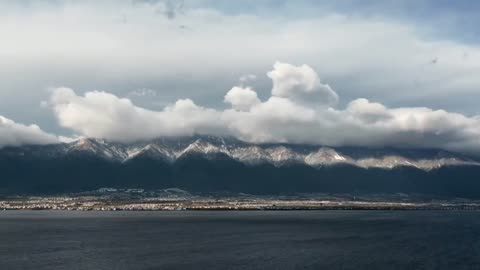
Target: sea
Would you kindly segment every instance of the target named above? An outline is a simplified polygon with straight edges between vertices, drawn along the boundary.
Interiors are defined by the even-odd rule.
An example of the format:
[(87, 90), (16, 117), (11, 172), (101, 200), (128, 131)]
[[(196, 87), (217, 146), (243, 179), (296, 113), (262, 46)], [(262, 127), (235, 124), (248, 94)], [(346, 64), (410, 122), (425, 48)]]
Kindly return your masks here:
[(146, 269), (356, 269), (437, 269), (480, 269), (480, 212), (470, 211), (191, 211), (165, 212), (111, 212), (43, 211), (0, 211), (0, 270), (32, 269), (39, 270), (63, 269), (67, 270), (84, 269)]

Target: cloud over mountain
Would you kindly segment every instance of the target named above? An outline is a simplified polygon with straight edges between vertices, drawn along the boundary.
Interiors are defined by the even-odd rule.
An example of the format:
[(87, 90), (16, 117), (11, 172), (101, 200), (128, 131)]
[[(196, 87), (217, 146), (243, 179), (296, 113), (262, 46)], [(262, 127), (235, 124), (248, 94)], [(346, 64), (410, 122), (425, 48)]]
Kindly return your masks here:
[[(341, 91), (341, 107), (347, 102), (362, 96), (392, 106), (426, 106), (469, 114), (478, 114), (477, 102), (480, 98), (480, 44), (443, 36), (432, 36), (430, 32), (415, 21), (403, 21), (385, 17), (385, 12), (363, 16), (351, 16), (369, 4), (359, 3), (349, 11), (324, 9), (324, 1), (308, 1), (308, 7), (300, 8), (298, 1), (247, 1), (239, 1), (238, 5), (224, 4), (230, 1), (184, 1), (164, 0), (130, 1), (60, 1), (0, 1), (0, 58), (0, 77), (7, 79), (0, 81), (0, 114), (41, 124), (43, 129), (54, 133), (63, 132), (45, 110), (32, 105), (46, 99), (47, 89), (53, 86), (67, 85), (83, 96), (88, 89), (105, 89), (119, 97), (129, 96), (137, 106), (156, 110), (170, 101), (189, 96), (198, 104), (218, 109), (222, 108), (221, 97), (237, 78), (244, 74), (240, 86), (257, 88), (259, 97), (265, 101), (266, 97), (263, 90), (267, 90), (270, 78), (260, 75), (277, 59), (296, 65), (281, 64), (270, 76), (275, 83), (274, 96), (290, 99), (299, 104), (311, 106), (333, 106), (338, 98), (331, 88)], [(315, 78), (302, 63), (306, 63), (320, 73), (322, 81)], [(456, 33), (473, 33), (458, 25), (454, 28)], [(268, 2), (268, 10), (257, 10), (256, 6), (264, 6)], [(435, 23), (433, 31), (443, 30)], [(231, 10), (240, 6), (245, 8), (235, 12)]]
[(480, 116), (468, 117), (461, 114), (421, 107), (389, 108), (381, 104), (362, 98), (353, 100), (343, 108), (337, 108), (338, 95), (330, 86), (322, 83), (317, 73), (307, 65), (298, 66), (277, 62), (267, 75), (273, 82), (271, 96), (261, 101), (252, 86), (233, 87), (225, 96), (224, 101), (232, 106), (224, 110), (203, 107), (196, 104), (191, 99), (180, 99), (159, 111), (149, 110), (135, 105), (128, 99), (109, 93), (97, 91), (88, 92), (84, 95), (78, 95), (70, 88), (58, 88), (53, 92), (50, 103), (61, 126), (68, 128), (81, 135), (125, 142), (159, 137), (198, 134), (231, 135), (249, 142), (276, 142), (309, 143), (336, 146), (341, 145), (370, 146), (425, 147), (435, 147), (453, 150), (480, 152)]
[(97, 91), (89, 92), (82, 96), (78, 96), (71, 88), (56, 88), (53, 93), (51, 99), (55, 114), (61, 126), (71, 129), (75, 132), (88, 137), (104, 138), (117, 141), (132, 141), (153, 138), (163, 136), (192, 135), (198, 133), (216, 132), (220, 122), (220, 116), (217, 111), (199, 106), (189, 99), (181, 99), (159, 111), (154, 111), (135, 106), (128, 98), (121, 98), (109, 93)]
[(55, 143), (60, 140), (55, 136), (47, 133), (42, 130), (36, 125), (26, 125), (15, 122), (7, 118), (0, 116), (0, 148), (7, 145), (12, 145), (14, 146), (26, 144), (40, 144)]

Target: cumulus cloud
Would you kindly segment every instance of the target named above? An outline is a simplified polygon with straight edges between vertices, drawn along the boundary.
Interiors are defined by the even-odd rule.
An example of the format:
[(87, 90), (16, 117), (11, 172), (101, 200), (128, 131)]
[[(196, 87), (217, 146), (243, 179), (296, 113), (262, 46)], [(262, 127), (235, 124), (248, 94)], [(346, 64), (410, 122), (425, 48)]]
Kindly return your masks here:
[[(224, 101), (230, 104), (231, 108), (220, 110), (199, 106), (189, 99), (181, 99), (159, 111), (148, 110), (134, 105), (129, 99), (121, 98), (109, 93), (96, 91), (88, 92), (83, 96), (77, 94), (70, 88), (59, 88), (54, 91), (50, 102), (61, 126), (71, 129), (83, 136), (103, 138), (122, 142), (154, 138), (161, 136), (173, 136), (198, 134), (229, 135), (251, 142), (276, 142), (307, 143), (336, 146), (344, 145), (359, 146), (434, 147), (467, 152), (480, 152), (480, 117), (468, 117), (461, 114), (421, 107), (389, 108), (381, 104), (362, 98), (353, 100), (343, 108), (336, 108), (332, 102), (325, 104), (320, 100), (322, 106), (297, 98), (299, 93), (306, 98), (318, 95), (322, 86), (318, 75), (311, 67), (276, 63), (273, 70), (267, 74), (273, 81), (272, 95), (263, 102), (259, 99), (254, 89), (250, 87), (234, 87), (224, 96)], [(321, 96), (337, 97), (336, 93), (328, 86), (329, 91), (320, 93)]]
[[(201, 133), (230, 134), (246, 140), (304, 142), (334, 145), (399, 145), (428, 146), (479, 151), (478, 118), (427, 108), (408, 108), (412, 103), (463, 112), (478, 113), (480, 77), (480, 47), (474, 43), (423, 36), (417, 25), (378, 17), (351, 16), (337, 13), (324, 13), (293, 18), (281, 15), (260, 16), (255, 13), (234, 13), (206, 8), (200, 4), (186, 8), (174, 1), (131, 1), (62, 1), (53, 3), (25, 5), (14, 2), (0, 1), (0, 30), (2, 37), (0, 44), (0, 77), (9, 79), (0, 81), (0, 109), (14, 118), (16, 114), (29, 115), (34, 120), (44, 123), (47, 130), (56, 130), (57, 126), (32, 106), (44, 99), (44, 92), (31, 89), (42, 89), (55, 85), (66, 85), (78, 90), (58, 89), (52, 97), (55, 101), (40, 105), (53, 107), (59, 124), (83, 136), (102, 137), (125, 141), (167, 135)], [(251, 73), (258, 74), (279, 57), (295, 63), (310, 63), (310, 67), (277, 63), (275, 69), (267, 75), (274, 81), (274, 89), (260, 89), (256, 99), (254, 88), (248, 86), (249, 80), (241, 80), (240, 87), (251, 91), (233, 92), (223, 100), (232, 106), (224, 110), (203, 107), (188, 99), (173, 103), (158, 112), (134, 105), (131, 100), (118, 97), (127, 95), (140, 103), (148, 98), (137, 95), (129, 96), (127, 91), (145, 86), (158, 90), (156, 98), (174, 100), (180, 97), (196, 96), (204, 105), (230, 88), (234, 76)], [(335, 87), (346, 102), (345, 108), (338, 105), (338, 96), (326, 82)], [(113, 89), (111, 93), (82, 91), (82, 89)], [(196, 26), (188, 32), (178, 28), (179, 23)], [(272, 96), (264, 98), (264, 90), (271, 90)], [(403, 108), (389, 108), (383, 104), (395, 104)], [(257, 83), (264, 86), (267, 82), (262, 76)], [(323, 76), (321, 81), (312, 66)], [(26, 81), (23, 74), (31, 74)]]
[[(67, 85), (83, 93), (84, 89), (108, 89), (118, 96), (125, 96), (130, 90), (145, 87), (156, 89), (158, 94), (170, 100), (194, 96), (197, 102), (208, 103), (229, 89), (234, 78), (250, 73), (259, 75), (274, 61), (280, 58), (293, 63), (307, 63), (321, 74), (323, 79), (340, 92), (343, 100), (364, 97), (396, 106), (425, 105), (462, 112), (477, 113), (480, 81), (480, 48), (478, 44), (424, 36), (417, 25), (373, 16), (355, 16), (311, 9), (316, 16), (291, 16), (279, 13), (259, 14), (250, 9), (240, 13), (217, 9), (211, 5), (201, 5), (206, 1), (188, 1), (180, 13), (176, 4), (167, 7), (164, 1), (109, 1), (48, 1), (43, 4), (23, 4), (24, 1), (0, 1), (0, 34), (0, 77), (9, 79), (0, 81), (0, 106), (3, 112), (15, 118), (17, 114), (29, 115), (32, 120), (44, 123), (49, 130), (57, 130), (53, 123), (30, 106), (44, 100), (44, 92), (38, 90), (57, 85)], [(298, 96), (309, 96), (309, 101), (315, 98), (307, 93), (294, 91), (297, 101), (305, 101)], [(328, 103), (317, 89), (315, 104)], [(264, 76), (260, 76), (255, 85), (265, 85), (270, 82)], [(179, 29), (180, 25), (195, 26), (187, 31)], [(436, 58), (438, 62), (433, 66), (430, 61)], [(324, 89), (326, 96), (336, 98)], [(142, 98), (135, 97), (135, 101), (142, 102)], [(27, 81), (23, 75), (30, 74)]]
[(55, 136), (47, 133), (42, 130), (36, 125), (26, 125), (14, 122), (14, 121), (4, 117), (0, 115), (0, 148), (8, 145), (11, 146), (17, 146), (27, 144), (44, 144), (55, 143), (60, 140)]
[(165, 136), (192, 135), (196, 133), (202, 134), (210, 132), (220, 133), (219, 116), (215, 110), (201, 107), (197, 105), (190, 99), (181, 99), (166, 107), (160, 112), (145, 109), (135, 106), (128, 98), (120, 98), (112, 94), (98, 91), (88, 92), (83, 96), (79, 96), (70, 88), (61, 87), (54, 90), (51, 99), (54, 111), (60, 125), (70, 129), (83, 136), (102, 138), (125, 142)]
[(242, 111), (247, 111), (254, 106), (260, 103), (260, 99), (259, 99), (257, 94), (252, 88), (248, 87), (244, 88), (237, 86), (228, 91), (224, 98), (224, 101), (231, 104), (234, 109)]
[(272, 79), (273, 83), (272, 96), (285, 97), (300, 101), (313, 101), (318, 102), (319, 105), (336, 105), (339, 100), (337, 93), (333, 91), (328, 84), (322, 84), (316, 72), (310, 67), (306, 65), (296, 66), (286, 63), (276, 62), (274, 65), (274, 70), (267, 73), (267, 76)]

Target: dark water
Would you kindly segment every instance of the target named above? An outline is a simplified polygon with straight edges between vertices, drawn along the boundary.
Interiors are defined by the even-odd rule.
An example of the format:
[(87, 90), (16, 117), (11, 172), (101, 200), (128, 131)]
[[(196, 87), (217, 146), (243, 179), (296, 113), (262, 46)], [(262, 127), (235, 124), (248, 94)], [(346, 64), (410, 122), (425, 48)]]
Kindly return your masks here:
[(84, 212), (6, 211), (0, 213), (0, 270), (23, 269), (273, 269), (476, 269), (480, 269), (480, 212), (418, 211), (414, 212), (392, 211), (330, 211), (290, 212)]

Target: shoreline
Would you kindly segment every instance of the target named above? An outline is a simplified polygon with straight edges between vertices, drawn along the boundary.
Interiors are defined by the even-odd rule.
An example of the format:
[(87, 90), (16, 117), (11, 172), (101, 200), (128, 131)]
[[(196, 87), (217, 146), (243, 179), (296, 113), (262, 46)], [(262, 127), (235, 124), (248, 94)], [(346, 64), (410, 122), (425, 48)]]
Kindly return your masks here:
[(235, 202), (235, 205), (231, 205), (232, 202), (225, 203), (211, 202), (211, 203), (192, 201), (160, 203), (144, 203), (140, 202), (132, 203), (115, 203), (109, 204), (94, 202), (85, 202), (81, 204), (65, 205), (60, 203), (54, 204), (34, 204), (22, 202), (12, 202), (6, 203), (0, 201), (0, 211), (22, 211), (26, 210), (39, 211), (111, 211), (365, 211), (419, 211), (432, 210), (447, 211), (451, 210), (456, 211), (480, 211), (480, 204), (462, 204), (422, 203), (369, 202), (350, 202), (340, 201), (328, 202), (322, 201), (321, 203), (314, 201), (285, 201), (281, 204), (274, 204), (266, 202), (252, 204), (251, 202), (243, 203)]

